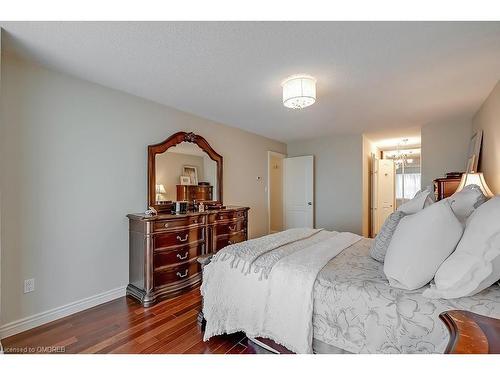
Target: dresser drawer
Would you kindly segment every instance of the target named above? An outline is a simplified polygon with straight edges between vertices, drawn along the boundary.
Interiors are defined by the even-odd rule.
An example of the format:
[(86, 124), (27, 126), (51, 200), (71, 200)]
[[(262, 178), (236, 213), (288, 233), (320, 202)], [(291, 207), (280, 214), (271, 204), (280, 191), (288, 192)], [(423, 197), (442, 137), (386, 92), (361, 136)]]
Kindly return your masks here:
[(217, 251), (229, 245), (245, 241), (247, 239), (247, 235), (246, 230), (245, 230), (233, 234), (217, 236), (216, 239), (216, 251)]
[(194, 243), (205, 240), (205, 229), (202, 227), (195, 227), (195, 228), (180, 230), (173, 232), (159, 234), (154, 237), (154, 250), (161, 249), (181, 245)]
[(155, 271), (153, 276), (155, 288), (161, 287), (170, 283), (180, 282), (196, 275), (201, 271), (201, 265), (196, 261), (191, 261), (174, 267), (165, 269), (160, 271)]
[(204, 253), (205, 244), (197, 244), (199, 245), (191, 246), (188, 245), (174, 250), (160, 251), (154, 253), (154, 258), (153, 262), (155, 271), (161, 269), (181, 263), (189, 261), (195, 258)]
[(197, 225), (197, 224), (201, 225), (205, 224), (206, 220), (206, 215), (195, 215), (197, 216), (175, 218), (177, 219), (161, 220), (153, 223), (153, 229), (154, 232), (164, 231), (172, 229), (181, 228), (192, 225)]
[(234, 234), (241, 231), (245, 229), (247, 225), (245, 220), (239, 220), (227, 223), (218, 223), (216, 226), (216, 233), (217, 235), (230, 234)]
[(226, 211), (228, 212), (223, 212), (217, 213), (216, 218), (216, 220), (222, 220), (241, 219), (246, 218), (246, 212), (244, 211)]

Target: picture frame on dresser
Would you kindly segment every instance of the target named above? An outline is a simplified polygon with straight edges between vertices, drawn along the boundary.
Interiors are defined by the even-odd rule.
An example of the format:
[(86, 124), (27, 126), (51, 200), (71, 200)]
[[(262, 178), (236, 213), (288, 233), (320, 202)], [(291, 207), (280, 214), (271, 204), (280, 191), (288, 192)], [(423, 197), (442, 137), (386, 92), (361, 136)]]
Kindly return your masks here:
[[(129, 224), (129, 283), (127, 287), (127, 295), (136, 299), (145, 307), (151, 306), (163, 299), (171, 298), (198, 287), (201, 283), (201, 266), (197, 258), (213, 254), (228, 245), (248, 240), (248, 215), (249, 207), (223, 205), (222, 197), (223, 186), (222, 181), (223, 159), (209, 144), (204, 138), (193, 133), (179, 132), (166, 139), (165, 141), (148, 147), (148, 205), (158, 214), (136, 213), (128, 214)], [(156, 169), (155, 165), (156, 155), (164, 152), (182, 142), (196, 143), (216, 164), (216, 180), (217, 192), (215, 200), (211, 200), (207, 210), (199, 212), (194, 204), (190, 205), (187, 212), (180, 214), (172, 213), (172, 202), (161, 204), (155, 200), (156, 186)], [(178, 169), (170, 172), (178, 175)]]
[(180, 184), (183, 185), (191, 185), (191, 181), (189, 176), (183, 176), (185, 175), (181, 176), (180, 177)]
[(190, 182), (190, 184), (194, 185), (198, 185), (198, 174), (197, 167), (195, 166), (194, 166), (187, 165), (183, 166), (183, 176), (185, 176), (189, 178)]

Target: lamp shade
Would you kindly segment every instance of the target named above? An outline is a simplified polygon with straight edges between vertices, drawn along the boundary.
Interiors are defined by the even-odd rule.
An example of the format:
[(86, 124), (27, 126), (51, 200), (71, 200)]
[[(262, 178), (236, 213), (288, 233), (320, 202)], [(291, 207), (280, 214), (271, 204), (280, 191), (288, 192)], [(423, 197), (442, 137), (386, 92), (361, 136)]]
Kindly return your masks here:
[(290, 76), (282, 82), (283, 94), (283, 105), (288, 108), (297, 109), (301, 109), (309, 106), (315, 103), (316, 99), (316, 79), (311, 76), (303, 74)]
[(461, 181), (456, 191), (460, 191), (464, 188), (469, 185), (478, 185), (485, 196), (490, 198), (494, 196), (494, 195), (491, 191), (486, 183), (484, 178), (483, 173), (463, 173)]
[(157, 184), (156, 187), (156, 193), (159, 194), (166, 194), (166, 190), (163, 184)]

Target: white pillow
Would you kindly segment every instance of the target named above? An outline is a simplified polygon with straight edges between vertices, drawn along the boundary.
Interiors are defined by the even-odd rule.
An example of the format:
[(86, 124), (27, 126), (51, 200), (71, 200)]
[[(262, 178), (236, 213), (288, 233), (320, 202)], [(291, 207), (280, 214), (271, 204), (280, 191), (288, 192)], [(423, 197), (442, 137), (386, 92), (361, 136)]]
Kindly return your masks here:
[(424, 189), (420, 191), (415, 194), (414, 198), (398, 207), (397, 211), (401, 211), (407, 214), (414, 214), (435, 202), (435, 198), (432, 186), (429, 186)]
[(435, 275), (435, 285), (424, 292), (424, 296), (430, 298), (441, 298), (450, 299), (473, 295), (490, 286), (500, 279), (500, 195), (484, 203), (474, 211), (468, 220), (463, 237), (458, 245), (456, 250), (441, 266)]
[(478, 185), (469, 185), (459, 192), (455, 192), (455, 193), (446, 199), (450, 201), (451, 208), (459, 220), (463, 223), (465, 223), (467, 219), (474, 211), (477, 208), (487, 200), (487, 198), (483, 193)]
[(422, 287), (431, 281), (439, 267), (448, 256), (453, 252), (463, 233), (463, 226), (455, 216), (448, 201), (442, 200), (413, 215), (405, 216), (398, 225), (387, 250), (384, 266), (384, 272), (389, 281), (390, 285), (398, 288), (412, 290)]

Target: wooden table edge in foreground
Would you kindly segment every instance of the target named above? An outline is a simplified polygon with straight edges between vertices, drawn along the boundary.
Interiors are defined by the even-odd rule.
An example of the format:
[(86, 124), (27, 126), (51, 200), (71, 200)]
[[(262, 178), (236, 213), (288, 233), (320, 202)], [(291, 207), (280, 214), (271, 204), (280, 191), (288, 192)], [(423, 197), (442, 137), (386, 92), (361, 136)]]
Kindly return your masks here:
[(447, 347), (445, 351), (446, 354), (500, 354), (500, 319), (497, 319), (462, 310), (451, 310), (441, 313), (439, 316), (446, 326), (450, 333), (450, 339)]

